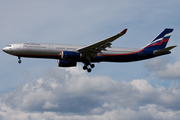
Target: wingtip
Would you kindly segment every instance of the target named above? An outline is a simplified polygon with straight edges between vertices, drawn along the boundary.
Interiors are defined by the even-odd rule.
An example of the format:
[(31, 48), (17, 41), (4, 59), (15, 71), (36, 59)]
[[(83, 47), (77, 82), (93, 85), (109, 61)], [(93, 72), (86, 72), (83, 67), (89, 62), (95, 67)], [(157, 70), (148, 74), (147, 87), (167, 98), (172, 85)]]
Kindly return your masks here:
[(123, 30), (120, 34), (125, 34), (127, 32), (127, 28)]
[(177, 47), (177, 45), (174, 45), (173, 48)]

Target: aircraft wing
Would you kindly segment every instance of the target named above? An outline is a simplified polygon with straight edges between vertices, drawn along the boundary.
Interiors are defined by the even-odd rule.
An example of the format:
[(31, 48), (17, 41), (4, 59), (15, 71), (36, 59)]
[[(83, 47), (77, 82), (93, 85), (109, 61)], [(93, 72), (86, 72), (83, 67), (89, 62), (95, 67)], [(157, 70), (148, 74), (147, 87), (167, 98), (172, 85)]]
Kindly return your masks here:
[(127, 29), (124, 29), (122, 32), (118, 33), (118, 34), (106, 39), (99, 42), (95, 43), (91, 45), (89, 45), (85, 47), (77, 49), (77, 51), (78, 51), (84, 55), (89, 54), (90, 54), (90, 55), (95, 57), (99, 52), (100, 54), (102, 50), (105, 50), (106, 52), (106, 48), (111, 46), (112, 45), (111, 42), (112, 42), (126, 33)]

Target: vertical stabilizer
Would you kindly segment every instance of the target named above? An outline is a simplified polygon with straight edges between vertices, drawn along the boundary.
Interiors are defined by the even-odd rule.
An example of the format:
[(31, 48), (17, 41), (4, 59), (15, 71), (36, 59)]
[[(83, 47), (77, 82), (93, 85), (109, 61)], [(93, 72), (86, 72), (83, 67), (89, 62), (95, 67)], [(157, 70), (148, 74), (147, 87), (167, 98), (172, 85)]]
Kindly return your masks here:
[(143, 49), (153, 50), (157, 50), (164, 49), (166, 46), (168, 42), (173, 31), (173, 29), (165, 28), (167, 29), (165, 29), (151, 42), (145, 47)]

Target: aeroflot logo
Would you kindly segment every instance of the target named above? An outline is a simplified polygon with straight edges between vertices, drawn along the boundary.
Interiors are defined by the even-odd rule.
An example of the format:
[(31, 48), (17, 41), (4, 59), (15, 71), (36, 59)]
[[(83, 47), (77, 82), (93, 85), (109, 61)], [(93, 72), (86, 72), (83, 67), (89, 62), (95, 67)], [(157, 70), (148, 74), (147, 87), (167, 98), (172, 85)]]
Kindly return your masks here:
[(34, 43), (24, 43), (24, 45), (40, 45), (42, 44)]

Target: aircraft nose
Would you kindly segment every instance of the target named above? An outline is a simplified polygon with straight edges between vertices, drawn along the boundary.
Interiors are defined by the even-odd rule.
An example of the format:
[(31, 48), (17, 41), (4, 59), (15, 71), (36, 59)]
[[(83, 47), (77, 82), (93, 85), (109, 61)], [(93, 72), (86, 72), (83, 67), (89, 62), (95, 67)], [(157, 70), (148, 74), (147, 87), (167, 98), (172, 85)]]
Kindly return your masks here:
[(5, 46), (2, 50), (5, 52), (6, 51), (6, 47)]
[(8, 53), (9, 49), (6, 47), (5, 46), (2, 50), (7, 53)]

